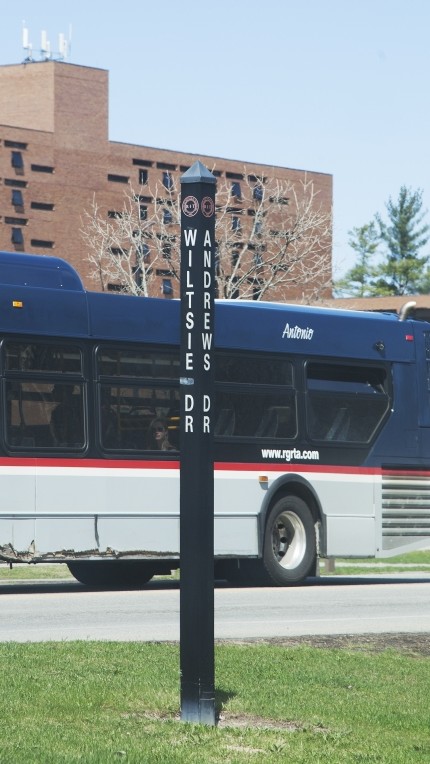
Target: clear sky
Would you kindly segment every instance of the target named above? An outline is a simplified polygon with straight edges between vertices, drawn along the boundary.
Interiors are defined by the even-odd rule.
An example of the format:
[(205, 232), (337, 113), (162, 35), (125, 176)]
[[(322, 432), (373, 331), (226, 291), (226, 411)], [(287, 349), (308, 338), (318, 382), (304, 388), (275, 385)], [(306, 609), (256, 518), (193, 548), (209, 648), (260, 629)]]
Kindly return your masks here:
[(384, 213), (388, 197), (397, 198), (401, 185), (423, 190), (424, 208), (430, 207), (430, 109), (429, 86), (430, 64), (430, 0), (273, 0), (160, 0), (122, 0), (113, 4), (93, 0), (18, 0), (3, 4), (0, 25), (0, 65), (20, 63), (26, 55), (22, 47), (22, 27), (25, 22), (34, 51), (40, 50), (42, 29), (46, 31), (53, 50), (58, 50), (58, 33), (71, 34), (70, 63), (110, 70), (110, 140), (315, 171), (334, 175), (334, 255), (335, 277), (343, 274), (355, 261), (348, 243), (348, 230), (368, 223), (376, 211)]

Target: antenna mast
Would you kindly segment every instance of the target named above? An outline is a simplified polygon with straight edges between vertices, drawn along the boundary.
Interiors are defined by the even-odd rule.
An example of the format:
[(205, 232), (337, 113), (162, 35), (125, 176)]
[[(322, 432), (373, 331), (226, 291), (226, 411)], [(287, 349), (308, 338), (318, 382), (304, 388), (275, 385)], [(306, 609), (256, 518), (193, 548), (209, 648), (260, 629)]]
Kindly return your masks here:
[[(72, 27), (70, 23), (68, 39), (63, 33), (59, 33), (58, 40), (58, 51), (51, 51), (51, 44), (44, 29), (41, 33), (41, 43), (40, 50), (36, 51), (41, 61), (55, 60), (56, 61), (66, 61), (68, 57), (71, 47), (71, 35)], [(30, 41), (29, 31), (23, 20), (22, 35), (22, 47), (26, 53), (24, 63), (30, 63), (35, 61), (33, 54), (33, 47)]]

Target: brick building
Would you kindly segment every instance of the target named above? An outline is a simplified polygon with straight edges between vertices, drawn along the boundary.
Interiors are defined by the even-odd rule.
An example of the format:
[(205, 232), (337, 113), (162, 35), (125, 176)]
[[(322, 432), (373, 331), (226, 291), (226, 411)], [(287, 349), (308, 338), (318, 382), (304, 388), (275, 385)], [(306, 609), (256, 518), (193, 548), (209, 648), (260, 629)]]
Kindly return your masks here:
[[(101, 209), (111, 216), (122, 207), (126, 188), (139, 189), (142, 210), (151, 203), (155, 183), (169, 190), (187, 168), (199, 159), (221, 179), (238, 187), (245, 174), (243, 162), (110, 141), (108, 135), (108, 71), (54, 61), (42, 61), (0, 67), (0, 249), (39, 254), (54, 254), (67, 260), (77, 269), (87, 289), (102, 289), (89, 276), (88, 252), (81, 234), (83, 211), (89, 209), (95, 194)], [(299, 183), (305, 178), (313, 183), (323, 209), (330, 212), (332, 203), (332, 176), (327, 174), (247, 163), (248, 179), (254, 177), (275, 178)], [(178, 283), (170, 281), (168, 268), (158, 268), (151, 293), (178, 296)], [(237, 192), (231, 221), (238, 214), (246, 217), (245, 203)], [(303, 296), (303, 287), (298, 283), (291, 291), (291, 299)], [(114, 289), (121, 285), (110, 284), (103, 287)], [(325, 256), (331, 261), (331, 248)]]

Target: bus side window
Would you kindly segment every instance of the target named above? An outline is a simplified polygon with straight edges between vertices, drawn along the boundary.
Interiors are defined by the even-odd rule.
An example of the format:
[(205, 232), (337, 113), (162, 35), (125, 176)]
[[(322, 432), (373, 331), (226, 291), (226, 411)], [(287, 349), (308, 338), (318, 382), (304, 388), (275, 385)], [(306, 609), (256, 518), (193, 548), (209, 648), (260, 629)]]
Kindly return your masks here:
[(371, 440), (389, 409), (390, 401), (386, 385), (386, 370), (382, 367), (353, 364), (343, 364), (311, 362), (307, 366), (307, 396), (306, 400), (307, 420), (307, 429), (311, 439), (334, 443), (339, 442), (367, 444)]
[[(34, 448), (51, 448), (57, 444), (52, 428), (52, 420), (58, 401), (54, 400), (52, 392), (52, 383), (30, 381), (26, 382), (18, 382), (6, 381), (7, 399), (6, 442), (10, 447), (24, 450)], [(80, 422), (84, 421), (80, 416)]]
[(50, 425), (54, 443), (54, 445), (67, 448), (76, 447), (82, 447), (84, 443), (83, 410), (83, 402), (82, 389), (79, 384), (77, 393), (74, 384), (69, 384), (59, 383), (54, 386), (52, 393), (53, 400), (58, 402), (51, 415)]
[(348, 432), (350, 424), (350, 416), (347, 407), (340, 407), (337, 411), (325, 438), (327, 440), (333, 440), (340, 441), (348, 439)]
[(222, 408), (219, 412), (215, 425), (214, 432), (214, 436), (230, 436), (234, 434), (235, 424), (235, 414), (234, 409), (230, 408)]
[(287, 406), (273, 406), (266, 410), (255, 434), (258, 437), (291, 437), (295, 434), (291, 425), (291, 408)]

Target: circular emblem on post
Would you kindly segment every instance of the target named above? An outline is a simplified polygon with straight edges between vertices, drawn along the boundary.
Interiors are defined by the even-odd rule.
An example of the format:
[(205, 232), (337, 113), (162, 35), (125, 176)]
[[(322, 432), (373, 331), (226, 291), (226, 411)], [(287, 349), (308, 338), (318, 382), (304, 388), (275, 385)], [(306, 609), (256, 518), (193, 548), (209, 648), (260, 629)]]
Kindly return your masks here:
[(198, 201), (196, 197), (190, 195), (185, 198), (182, 203), (182, 210), (185, 215), (189, 217), (193, 217), (197, 214), (199, 207)]
[(211, 217), (214, 213), (214, 202), (212, 198), (207, 196), (202, 199), (201, 206), (202, 212), (204, 216), (208, 218)]

